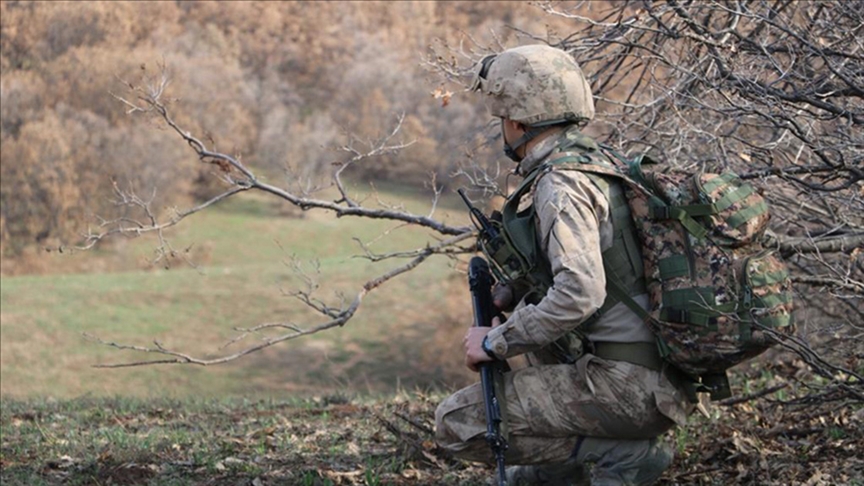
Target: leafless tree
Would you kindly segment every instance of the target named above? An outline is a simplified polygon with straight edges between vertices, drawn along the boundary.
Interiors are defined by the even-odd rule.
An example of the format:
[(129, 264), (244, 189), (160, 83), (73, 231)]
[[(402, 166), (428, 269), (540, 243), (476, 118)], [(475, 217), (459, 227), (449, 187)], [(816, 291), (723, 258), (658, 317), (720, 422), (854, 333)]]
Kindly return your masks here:
[[(619, 1), (588, 18), (583, 3), (570, 10), (550, 1), (539, 6), (549, 14), (573, 20), (571, 33), (553, 38), (524, 33), (571, 52), (589, 76), (600, 110), (594, 127), (602, 141), (629, 153), (647, 152), (663, 162), (663, 168), (701, 168), (707, 171), (733, 170), (762, 190), (774, 209), (769, 245), (776, 247), (792, 267), (797, 294), (799, 337), (782, 343), (800, 353), (816, 372), (831, 383), (817, 393), (864, 400), (862, 388), (864, 333), (864, 133), (864, 1), (832, 2), (786, 0), (666, 1)], [(823, 358), (812, 349), (823, 351), (831, 358)]]

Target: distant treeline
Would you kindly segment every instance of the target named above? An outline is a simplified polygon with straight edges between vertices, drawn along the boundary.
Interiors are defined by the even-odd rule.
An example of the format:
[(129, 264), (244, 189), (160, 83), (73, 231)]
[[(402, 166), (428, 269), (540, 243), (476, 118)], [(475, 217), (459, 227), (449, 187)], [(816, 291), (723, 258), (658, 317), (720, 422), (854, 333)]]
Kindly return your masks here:
[(112, 201), (112, 185), (134, 186), (142, 198), (155, 197), (153, 207), (161, 209), (211, 196), (221, 188), (213, 166), (199, 163), (178, 137), (162, 125), (126, 115), (124, 105), (110, 95), (129, 92), (122, 80), (136, 83), (148, 75), (159, 75), (159, 63), (166, 64), (171, 80), (166, 96), (176, 122), (223, 152), (241, 155), (244, 162), (285, 184), (291, 175), (315, 176), (345, 156), (326, 148), (377, 138), (392, 129), (399, 113), (406, 115), (399, 141), (417, 141), (399, 154), (380, 157), (359, 168), (358, 176), (421, 183), (434, 173), (444, 182), (486, 118), (481, 104), (461, 98), (445, 106), (429, 94), (444, 82), (421, 62), (438, 38), (456, 45), (466, 32), (484, 42), (492, 42), (493, 28), (510, 45), (521, 42), (505, 25), (542, 31), (550, 20), (526, 3), (450, 2), (31, 2), (3, 1), (0, 5), (0, 31), (2, 178), (0, 189), (0, 240), (4, 256), (16, 255), (26, 247), (71, 240), (99, 217), (117, 216)]

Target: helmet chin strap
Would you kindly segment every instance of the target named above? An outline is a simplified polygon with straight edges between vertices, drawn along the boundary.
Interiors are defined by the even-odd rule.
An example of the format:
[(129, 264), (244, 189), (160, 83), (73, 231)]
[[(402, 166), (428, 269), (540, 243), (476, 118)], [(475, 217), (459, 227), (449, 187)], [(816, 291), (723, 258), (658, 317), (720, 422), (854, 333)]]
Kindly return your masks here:
[[(547, 127), (537, 127), (539, 128), (529, 127), (528, 129), (512, 146), (508, 144), (502, 133), (502, 138), (504, 141), (504, 154), (514, 162), (521, 162), (522, 158), (517, 154), (516, 150), (517, 150), (544, 131)], [(502, 131), (503, 133), (503, 125), (504, 121), (502, 118)]]

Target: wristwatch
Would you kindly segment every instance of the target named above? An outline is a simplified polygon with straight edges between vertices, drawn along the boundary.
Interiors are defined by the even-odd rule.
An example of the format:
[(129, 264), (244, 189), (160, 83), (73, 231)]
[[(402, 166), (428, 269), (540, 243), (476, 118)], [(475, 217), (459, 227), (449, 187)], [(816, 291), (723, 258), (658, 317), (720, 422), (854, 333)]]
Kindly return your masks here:
[(488, 336), (486, 336), (483, 340), (481, 346), (482, 350), (491, 358), (494, 360), (498, 360), (499, 359), (489, 347)]

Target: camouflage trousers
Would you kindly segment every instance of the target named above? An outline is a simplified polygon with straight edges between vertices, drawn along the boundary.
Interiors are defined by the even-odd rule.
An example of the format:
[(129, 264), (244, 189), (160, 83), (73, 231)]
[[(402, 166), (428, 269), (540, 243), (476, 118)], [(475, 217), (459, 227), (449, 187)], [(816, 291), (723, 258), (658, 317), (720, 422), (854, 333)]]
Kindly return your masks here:
[[(544, 365), (515, 370), (504, 374), (502, 407), (507, 420), (509, 449), (506, 454), (507, 464), (539, 464), (560, 463), (578, 455), (587, 461), (600, 463), (603, 455), (615, 449), (616, 440), (628, 448), (627, 441), (653, 439), (677, 424), (683, 424), (691, 408), (684, 393), (675, 387), (663, 373), (622, 361), (605, 360), (587, 353), (574, 364)], [(481, 462), (493, 462), (492, 454), (485, 440), (486, 422), (482, 391), (479, 383), (458, 391), (444, 400), (436, 411), (436, 439), (440, 445), (463, 459)], [(597, 446), (597, 451), (584, 449)], [(578, 442), (581, 450), (575, 451)]]

